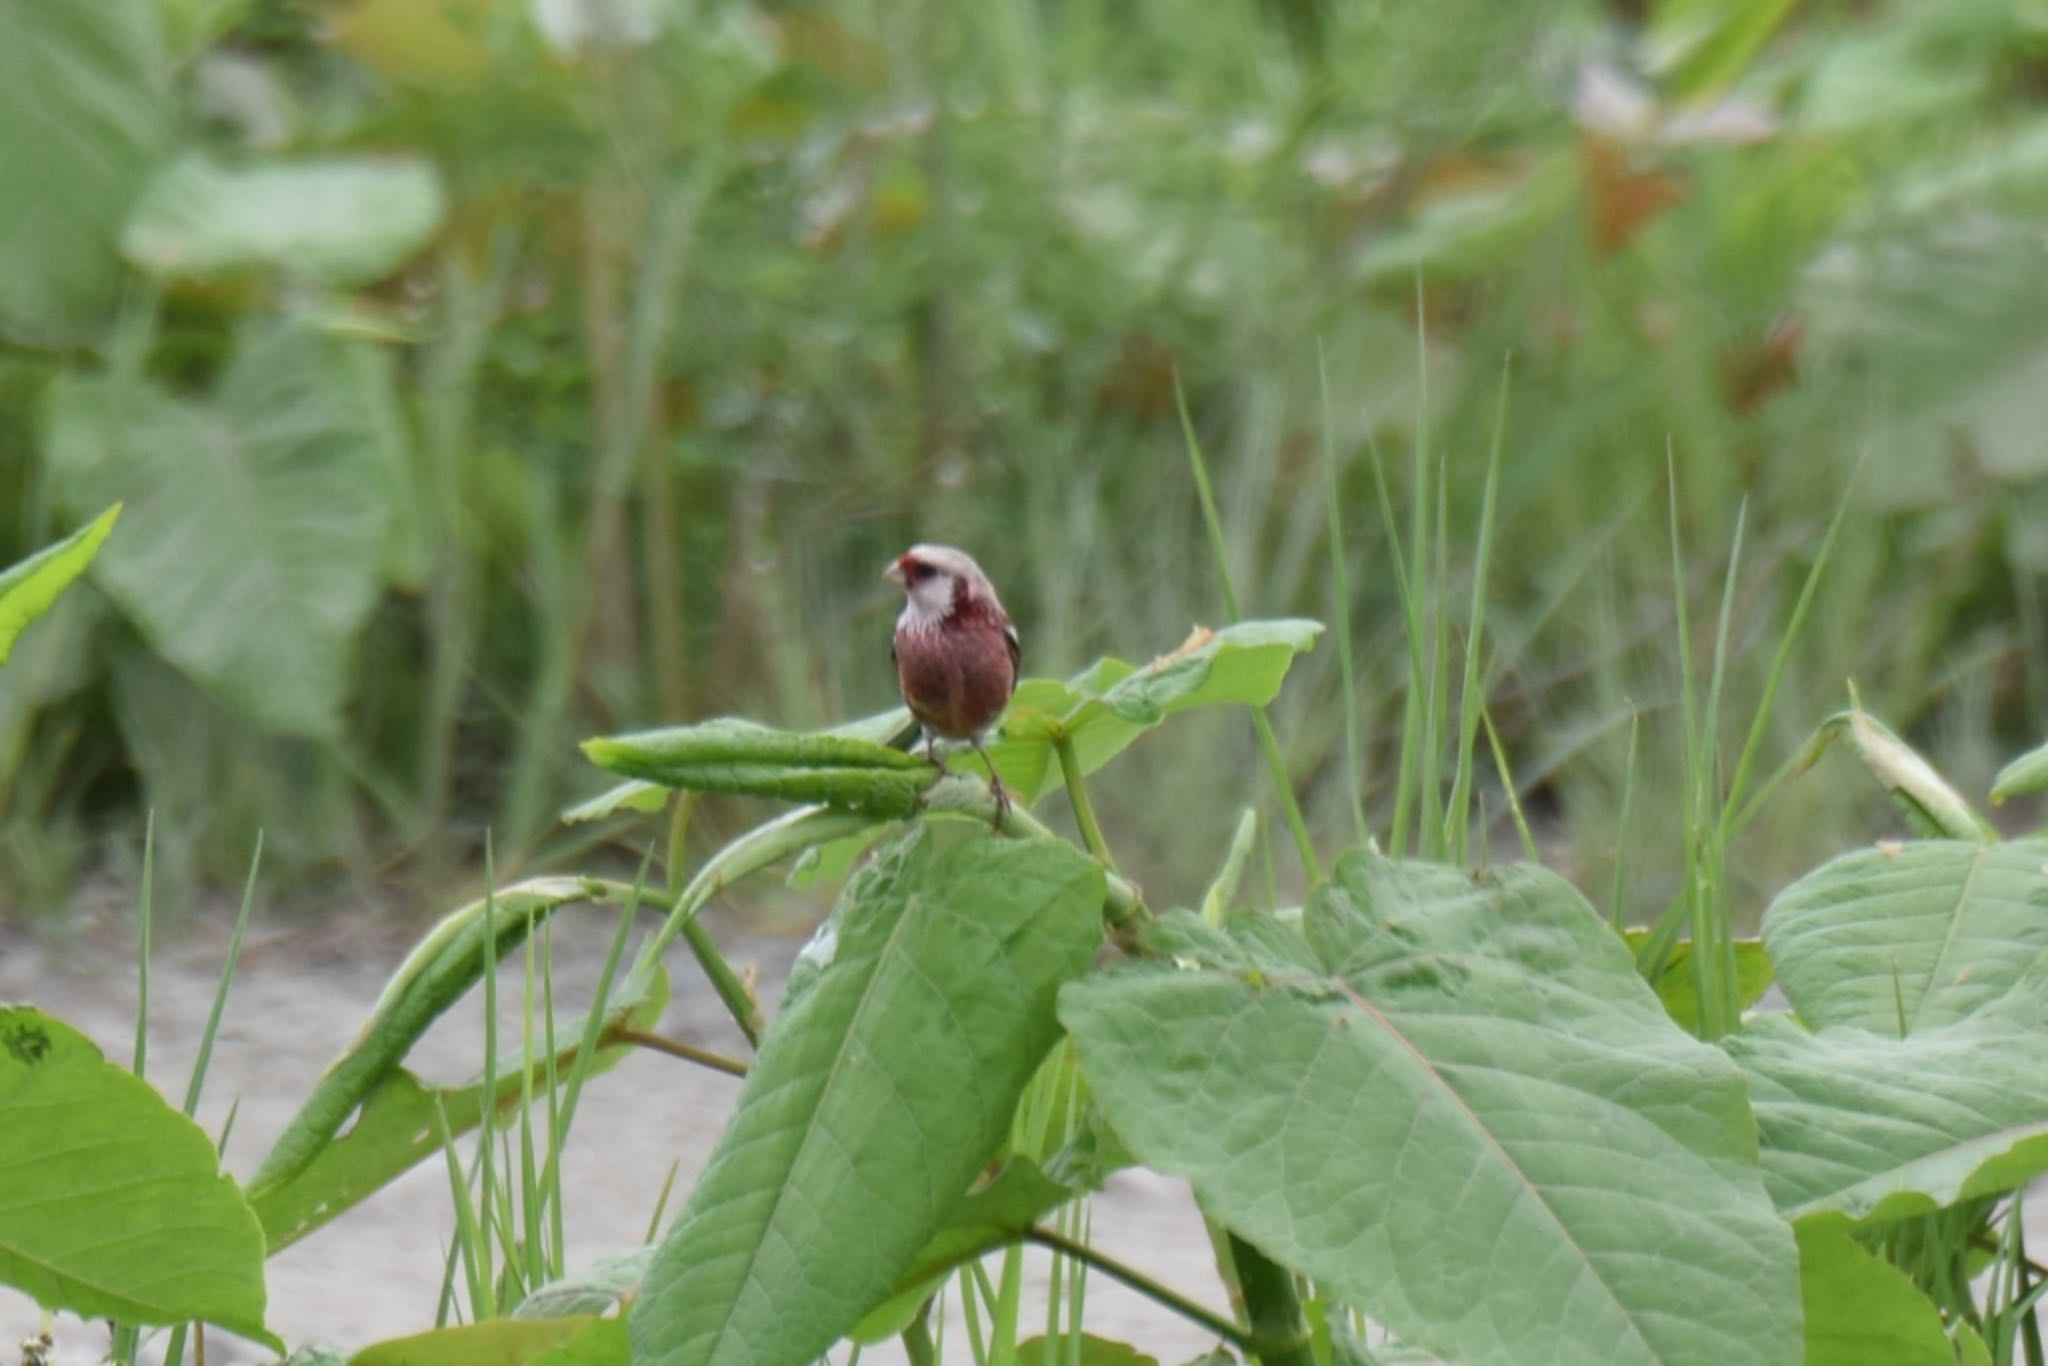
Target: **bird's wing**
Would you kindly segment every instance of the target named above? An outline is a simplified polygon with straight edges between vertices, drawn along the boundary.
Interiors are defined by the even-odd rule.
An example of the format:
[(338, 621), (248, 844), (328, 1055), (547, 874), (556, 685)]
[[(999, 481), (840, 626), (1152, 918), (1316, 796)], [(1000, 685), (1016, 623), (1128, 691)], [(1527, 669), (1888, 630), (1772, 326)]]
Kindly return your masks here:
[(1021, 674), (1021, 647), (1018, 633), (1013, 623), (1005, 620), (1003, 627), (1003, 633), (1013, 668), (1013, 682)]

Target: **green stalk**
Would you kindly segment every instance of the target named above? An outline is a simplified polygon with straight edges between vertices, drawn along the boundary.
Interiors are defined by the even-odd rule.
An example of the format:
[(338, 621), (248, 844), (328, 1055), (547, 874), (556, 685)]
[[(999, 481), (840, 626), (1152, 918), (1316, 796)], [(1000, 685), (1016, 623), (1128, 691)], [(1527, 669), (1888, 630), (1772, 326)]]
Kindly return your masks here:
[(1071, 737), (1063, 731), (1054, 738), (1054, 747), (1061, 769), (1066, 788), (1085, 846), (1105, 867), (1114, 870), (1115, 862), (1101, 830), (1087, 790), (1078, 755)]
[(1336, 628), (1345, 725), (1344, 765), (1356, 841), (1361, 847), (1370, 844), (1371, 837), (1364, 810), (1363, 787), (1363, 750), (1360, 738), (1359, 698), (1354, 662), (1351, 622), (1352, 607), (1341, 512), (1341, 487), (1333, 445), (1326, 357), (1319, 339), (1318, 356), (1322, 409), (1323, 453), (1333, 605), (1332, 614)]
[[(1034, 1226), (1023, 1235), (1026, 1240), (1081, 1263), (1112, 1278), (1229, 1343), (1242, 1353), (1253, 1350), (1253, 1336), (1241, 1326), (1180, 1295), (1135, 1269), (1081, 1242), (1041, 1226)], [(1304, 1366), (1309, 1366), (1308, 1358), (1299, 1358)], [(1272, 1360), (1295, 1360), (1287, 1358), (1268, 1358)]]
[(1266, 1257), (1262, 1252), (1234, 1233), (1230, 1235), (1230, 1248), (1251, 1326), (1251, 1341), (1247, 1350), (1265, 1366), (1315, 1366), (1311, 1332), (1297, 1296), (1293, 1273)]
[[(1233, 624), (1243, 619), (1229, 567), (1225, 538), (1201, 448), (1193, 430), (1184, 392), (1176, 375), (1175, 394), (1185, 442), (1229, 618)], [(1253, 709), (1254, 724), (1268, 768), (1281, 799), (1302, 867), (1312, 884), (1322, 882), (1323, 874), (1296, 798), (1265, 705)]]
[(1401, 858), (1406, 850), (1414, 781), (1414, 765), (1421, 749), (1416, 737), (1420, 716), (1423, 670), (1420, 657), (1421, 623), (1418, 598), (1403, 557), (1401, 541), (1382, 462), (1375, 449), (1372, 464), (1377, 496), (1389, 549), (1388, 558), (1394, 572), (1409, 657), (1409, 685), (1404, 698), (1402, 732), (1394, 794), (1394, 807), (1389, 832), (1388, 851), (1391, 858)]
[(1610, 918), (1616, 933), (1624, 931), (1626, 879), (1626, 859), (1634, 790), (1640, 728), (1640, 712), (1632, 712), (1621, 803), (1617, 823), (1615, 863), (1610, 900)]
[(1462, 867), (1468, 860), (1470, 830), (1469, 811), (1478, 730), (1485, 703), (1482, 667), (1486, 597), (1511, 371), (1510, 362), (1504, 363), (1497, 406), (1496, 422), (1484, 487), (1470, 613), (1460, 697), (1460, 728), (1456, 771), (1448, 816), (1452, 862)]

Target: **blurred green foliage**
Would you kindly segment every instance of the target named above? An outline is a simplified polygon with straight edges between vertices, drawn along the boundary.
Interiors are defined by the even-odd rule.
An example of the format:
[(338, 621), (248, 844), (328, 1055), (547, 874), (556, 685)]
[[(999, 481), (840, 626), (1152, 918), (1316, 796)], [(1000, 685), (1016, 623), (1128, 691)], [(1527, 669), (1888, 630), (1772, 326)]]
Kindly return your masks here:
[[(1846, 675), (1973, 787), (2048, 714), (2039, 577), (2048, 564), (2042, 389), (2048, 382), (2048, 7), (2035, 0), (1786, 4), (1785, 0), (1441, 0), (1431, 3), (788, 0), (0, 0), (0, 563), (18, 558), (120, 498), (128, 508), (83, 591), (27, 635), (0, 685), (0, 905), (42, 908), (154, 807), (170, 883), (235, 871), (260, 823), (271, 873), (300, 887), (389, 867), (445, 875), (495, 836), (499, 872), (547, 855), (556, 811), (584, 782), (573, 741), (593, 732), (735, 712), (803, 727), (888, 706), (886, 556), (915, 538), (970, 545), (1025, 628), (1027, 671), (1055, 677), (1103, 651), (1165, 650), (1219, 612), (1172, 401), (1177, 375), (1215, 467), (1236, 576), (1258, 614), (1349, 612), (1360, 643), (1367, 803), (1376, 801), (1406, 679), (1371, 461), (1381, 455), (1397, 501), (1418, 434), (1445, 463), (1450, 543), (1469, 543), (1502, 365), (1514, 369), (1484, 681), (1520, 778), (1572, 872), (1601, 878), (1621, 843), (1677, 849), (1679, 751), (1663, 489), (1669, 451), (1697, 587), (1706, 595), (1741, 499), (1751, 505), (1730, 697), (1750, 696), (1809, 556), (1860, 459), (1851, 520), (1778, 705), (1780, 757), (1839, 704)], [(1348, 825), (1336, 659), (1323, 651), (1274, 715), (1316, 822)], [(1141, 749), (1113, 782), (1176, 792), (1120, 843), (1153, 858), (1233, 828), (1235, 795)], [(1864, 817), (1861, 788), (1800, 784), (1743, 868), (1768, 887)], [(1646, 715), (1633, 828), (1615, 829), (1629, 715)], [(1329, 545), (1318, 459), (1328, 436), (1350, 544)], [(1329, 555), (1348, 557), (1353, 601), (1328, 602)], [(1202, 764), (1254, 757), (1233, 726)]]

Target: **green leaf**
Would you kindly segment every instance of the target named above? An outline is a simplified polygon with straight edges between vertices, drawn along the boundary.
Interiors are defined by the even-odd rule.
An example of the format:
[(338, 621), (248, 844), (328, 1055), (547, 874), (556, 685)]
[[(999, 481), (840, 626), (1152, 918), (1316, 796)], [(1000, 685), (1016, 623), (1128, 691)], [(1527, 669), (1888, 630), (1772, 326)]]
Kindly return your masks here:
[(115, 303), (124, 273), (114, 245), (134, 197), (174, 126), (166, 60), (154, 0), (98, 0), (94, 3), (51, 3), (47, 0), (0, 0), (0, 181), (8, 208), (0, 227), (0, 329), (48, 342), (85, 341)]
[(1800, 1279), (1805, 1318), (1806, 1366), (1926, 1366), (1927, 1362), (1946, 1365), (1954, 1359), (1939, 1310), (1900, 1269), (1864, 1250), (1849, 1233), (1846, 1222), (1836, 1219), (1807, 1219), (1795, 1226), (1800, 1258)]
[(1189, 1179), (1211, 1216), (1411, 1343), (1462, 1362), (1795, 1362), (1799, 1356), (1795, 1245), (1764, 1192), (1742, 1079), (1725, 1056), (1679, 1031), (1635, 971), (1628, 949), (1568, 884), (1538, 867), (1513, 866), (1485, 874), (1352, 854), (1305, 908), (1305, 936), (1320, 968), (1290, 967), (1291, 950), (1248, 949), (1189, 915), (1172, 916), (1184, 952), (1075, 983), (1062, 992), (1061, 1017), (1075, 1037), (1095, 1095), (1117, 1132), (1148, 1166)]
[(580, 1316), (561, 1318), (502, 1319), (434, 1330), (376, 1344), (355, 1354), (350, 1366), (527, 1366), (628, 1366), (627, 1336), (623, 1320)]
[[(1688, 1033), (1697, 1035), (1698, 1017), (1697, 980), (1691, 960), (1691, 942), (1682, 940), (1673, 947), (1664, 966), (1652, 985), (1673, 1021)], [(1738, 1009), (1745, 1010), (1760, 1000), (1773, 982), (1773, 966), (1761, 940), (1738, 939), (1733, 944), (1737, 973)], [(1630, 929), (1625, 936), (1632, 952), (1639, 953), (1652, 933), (1646, 929)]]
[(445, 214), (444, 196), (430, 163), (414, 157), (334, 158), (263, 162), (229, 168), (195, 152), (160, 170), (144, 191), (122, 236), (122, 251), (135, 265), (164, 278), (207, 277), (260, 268), (343, 287), (369, 284), (389, 274), (430, 240)]
[(118, 501), (85, 527), (0, 573), (0, 665), (7, 663), (17, 639), (26, 627), (50, 609), (60, 592), (87, 567), (110, 532), (122, 508)]
[(1051, 1339), (1042, 1336), (1029, 1339), (1016, 1345), (1015, 1366), (1120, 1366), (1159, 1366), (1159, 1360), (1127, 1344), (1083, 1333), (1077, 1340), (1067, 1337)]
[(1995, 845), (1951, 841), (1887, 844), (1838, 857), (1786, 888), (1763, 914), (1762, 937), (1786, 995), (1803, 1020), (1815, 1030), (1843, 1024), (1894, 1036), (1952, 1023), (2009, 998), (2048, 951), (2048, 839), (2030, 839)]
[(1794, 1219), (1829, 1210), (1857, 1219), (1888, 1219), (1929, 1212), (1968, 1197), (2011, 1189), (2048, 1170), (2048, 1055), (2042, 1031), (1996, 1012), (1975, 1020), (1901, 1038), (1841, 1027), (1810, 1035), (1785, 1016), (1767, 1017), (1722, 1042), (1746, 1076), (1759, 1129), (1766, 1184), (1781, 1210)]
[(2048, 745), (2043, 745), (2013, 760), (2001, 769), (1994, 782), (1990, 795), (1993, 805), (2000, 805), (2009, 797), (2048, 790)]
[(387, 425), (388, 377), (354, 350), (300, 326), (285, 325), (248, 336), (211, 401), (200, 403), (109, 380), (66, 378), (51, 385), (47, 452), (56, 487), (74, 511), (126, 499), (122, 536), (107, 544), (92, 575), (162, 655), (248, 718), (273, 731), (318, 737), (339, 735), (341, 703), (350, 691), (353, 640), (377, 598), (392, 501)]
[[(484, 898), (448, 914), (415, 948), (388, 983), (356, 1043), (327, 1072), (265, 1158), (251, 1184), (252, 1199), (265, 1204), (275, 1196), (289, 1206), (303, 1203), (280, 1196), (278, 1189), (301, 1175), (329, 1146), (345, 1121), (397, 1070), (399, 1062), (431, 1024), (480, 980), (488, 937), (500, 960), (551, 914), (569, 904), (594, 899), (598, 892), (579, 879), (533, 879), (498, 891), (491, 900), (491, 925), (487, 928)], [(374, 1153), (405, 1131), (402, 1096), (389, 1101), (398, 1112), (377, 1133), (378, 1143), (362, 1145)], [(336, 1182), (353, 1186), (352, 1162), (337, 1158)], [(635, 983), (627, 998), (647, 987)]]
[(700, 724), (584, 741), (583, 752), (597, 766), (666, 787), (750, 795), (835, 806), (899, 818), (915, 814), (920, 797), (938, 776), (925, 760), (873, 741), (830, 732), (806, 733), (783, 731), (736, 718), (722, 718)]
[(635, 1361), (645, 1366), (808, 1363), (893, 1292), (1005, 1137), (1020, 1092), (1057, 1035), (1053, 1003), (1060, 984), (1086, 970), (1100, 941), (1101, 867), (1064, 841), (1002, 841), (973, 829), (946, 843), (922, 828), (888, 848), (845, 892), (836, 951), (811, 986), (776, 1019), (747, 1078), (738, 1108), (698, 1186), (662, 1246), (630, 1314)]
[(554, 1281), (532, 1292), (514, 1311), (514, 1317), (560, 1318), (573, 1315), (607, 1313), (628, 1296), (640, 1284), (657, 1249), (650, 1245), (610, 1253), (597, 1259), (587, 1271)]
[(630, 810), (645, 814), (661, 811), (670, 798), (670, 789), (658, 784), (642, 780), (628, 780), (564, 810), (561, 819), (568, 824), (586, 823), (606, 818), (623, 810)]
[[(1107, 657), (1064, 683), (1037, 678), (1020, 683), (989, 755), (1007, 787), (1029, 805), (1063, 784), (1052, 746), (1058, 735), (1072, 738), (1083, 773), (1097, 771), (1149, 729), (1172, 714), (1197, 707), (1230, 704), (1257, 706), (1272, 701), (1296, 655), (1311, 649), (1323, 626), (1311, 620), (1248, 621), (1216, 631), (1199, 630), (1178, 649), (1141, 668)], [(961, 766), (983, 772), (977, 757), (962, 757)]]
[(1997, 833), (1933, 766), (1888, 728), (1858, 707), (1833, 716), (1820, 726), (1802, 758), (1805, 766), (1811, 766), (1835, 738), (1846, 738), (1918, 835), (1987, 842), (1996, 841)]
[(264, 1326), (263, 1240), (257, 1221), (231, 1179), (220, 1173), (215, 1147), (207, 1135), (134, 1074), (110, 1064), (90, 1041), (66, 1024), (30, 1006), (0, 1008), (0, 1167), (9, 1177), (0, 1190), (0, 1282), (22, 1289), (45, 1308), (142, 1325), (205, 1321), (283, 1350)]
[(1740, 77), (1793, 8), (1793, 0), (1680, 0), (1658, 6), (1657, 22), (1650, 33), (1651, 61), (1675, 96), (1698, 99), (1721, 94)]
[[(321, 1147), (311, 1161), (289, 1177), (252, 1185), (249, 1199), (263, 1226), (272, 1254), (332, 1220), (442, 1150), (439, 1116), (445, 1116), (450, 1133), (458, 1136), (478, 1126), (484, 1087), (481, 1080), (462, 1087), (430, 1087), (405, 1069), (395, 1069), (378, 1081), (361, 1102), (354, 1122), (343, 1136)], [(589, 1076), (606, 1071), (625, 1056), (631, 1045), (615, 1042), (618, 1029), (651, 1029), (670, 1000), (666, 972), (657, 966), (651, 976), (634, 978), (610, 1000), (589, 1068)], [(523, 1065), (513, 1058), (496, 1077), (494, 1112), (502, 1120), (514, 1116), (522, 1102), (522, 1070), (531, 1074), (533, 1093), (546, 1094), (547, 1059), (543, 1056)], [(556, 1039), (573, 1041), (557, 1051), (554, 1075), (565, 1084), (573, 1067), (585, 1022), (580, 1015), (556, 1026)]]

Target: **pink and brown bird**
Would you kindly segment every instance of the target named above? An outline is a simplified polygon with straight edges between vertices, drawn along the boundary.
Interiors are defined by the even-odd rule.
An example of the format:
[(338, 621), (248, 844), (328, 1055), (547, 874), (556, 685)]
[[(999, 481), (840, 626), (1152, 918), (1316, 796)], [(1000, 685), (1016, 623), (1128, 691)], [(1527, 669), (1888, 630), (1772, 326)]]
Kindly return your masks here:
[[(903, 588), (907, 602), (896, 623), (892, 650), (903, 698), (925, 733), (928, 755), (936, 763), (938, 740), (967, 741), (988, 762), (983, 738), (1005, 709), (1017, 682), (1020, 653), (1017, 633), (988, 578), (971, 556), (953, 547), (919, 544), (892, 560), (883, 573)], [(1007, 810), (1007, 797), (990, 763), (991, 784), (996, 799), (998, 824)]]

